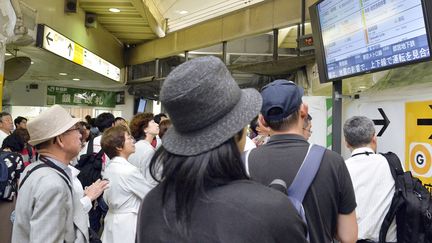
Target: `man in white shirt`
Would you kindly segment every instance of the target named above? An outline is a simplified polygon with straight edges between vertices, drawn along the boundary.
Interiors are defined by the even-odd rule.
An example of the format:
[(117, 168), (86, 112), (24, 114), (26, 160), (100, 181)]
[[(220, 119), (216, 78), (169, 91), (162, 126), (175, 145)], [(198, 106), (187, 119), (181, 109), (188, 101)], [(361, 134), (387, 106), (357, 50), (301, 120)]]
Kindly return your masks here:
[[(343, 130), (347, 148), (352, 152), (351, 157), (346, 160), (346, 164), (350, 174), (354, 189), (357, 202), (357, 206), (356, 211), (358, 227), (358, 242), (378, 242), (380, 229), (383, 221), (390, 207), (395, 188), (395, 183), (390, 171), (387, 160), (380, 154), (376, 154), (377, 146), (377, 138), (375, 133), (374, 124), (369, 118), (362, 116), (354, 116), (346, 121), (344, 125)], [(386, 242), (397, 242), (395, 221), (393, 221), (388, 231)]]
[(11, 132), (13, 129), (13, 122), (12, 118), (10, 114), (6, 112), (0, 112), (0, 147), (3, 143), (3, 140), (8, 136), (9, 136)]

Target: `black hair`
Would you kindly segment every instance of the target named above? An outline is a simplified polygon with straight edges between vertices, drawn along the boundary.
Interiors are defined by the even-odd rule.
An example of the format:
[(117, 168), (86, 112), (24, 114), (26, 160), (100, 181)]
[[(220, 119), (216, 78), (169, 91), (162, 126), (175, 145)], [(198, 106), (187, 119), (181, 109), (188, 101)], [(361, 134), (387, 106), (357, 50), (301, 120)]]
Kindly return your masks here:
[(16, 125), (20, 123), (24, 120), (28, 121), (27, 120), (25, 117), (19, 116), (15, 118), (14, 121), (15, 126), (18, 126)]
[[(233, 137), (212, 150), (193, 156), (183, 156), (174, 154), (169, 152), (162, 146), (153, 157), (150, 163), (150, 172), (152, 177), (157, 181), (161, 183), (163, 193), (162, 198), (162, 206), (165, 220), (168, 225), (174, 223), (176, 231), (187, 240), (188, 237), (191, 215), (195, 202), (200, 198), (206, 198), (206, 191), (212, 188), (227, 184), (234, 180), (249, 179), (242, 162), (241, 156), (234, 137)], [(174, 222), (167, 217), (169, 209), (167, 202), (173, 200), (175, 209), (175, 217)], [(236, 135), (242, 136), (243, 130)], [(160, 175), (160, 168), (162, 168), (162, 172)]]
[(5, 148), (9, 148), (12, 152), (18, 152), (18, 153), (22, 151), (24, 147), (25, 143), (23, 139), (16, 133), (12, 133), (12, 134), (8, 136), (3, 140), (2, 149), (3, 151)]
[(155, 115), (153, 120), (158, 124), (160, 123), (162, 117), (168, 118), (166, 114), (164, 113), (160, 113), (156, 115)]
[(258, 125), (258, 116), (254, 118), (250, 123), (250, 128), (255, 134), (259, 134), (258, 133), (256, 129)]
[(117, 117), (114, 119), (114, 122), (120, 121), (118, 120), (127, 121), (122, 117)]
[(11, 116), (11, 114), (7, 112), (0, 112), (0, 121), (1, 121), (3, 117), (7, 116)]
[(102, 134), (107, 128), (112, 127), (113, 124), (115, 119), (113, 114), (106, 112), (104, 112), (97, 116), (96, 120), (95, 121), (95, 125), (99, 130)]

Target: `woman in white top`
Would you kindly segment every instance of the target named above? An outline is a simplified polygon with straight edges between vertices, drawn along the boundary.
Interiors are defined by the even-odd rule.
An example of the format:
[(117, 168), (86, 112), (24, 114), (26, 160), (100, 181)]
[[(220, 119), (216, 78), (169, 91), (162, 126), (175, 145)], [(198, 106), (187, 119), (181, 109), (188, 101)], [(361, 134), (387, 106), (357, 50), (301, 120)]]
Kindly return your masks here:
[(128, 162), (127, 158), (135, 151), (134, 140), (125, 126), (116, 126), (108, 129), (104, 132), (101, 141), (102, 148), (111, 160), (105, 170), (104, 176), (110, 183), (110, 187), (105, 191), (103, 196), (109, 208), (108, 212), (104, 220), (105, 224), (102, 239), (102, 243), (134, 243), (136, 230), (137, 215), (141, 202), (148, 191), (144, 178), (137, 167)]
[(152, 158), (155, 153), (155, 147), (153, 147), (152, 142), (156, 137), (159, 133), (159, 125), (154, 121), (154, 117), (152, 113), (140, 113), (133, 117), (130, 123), (131, 134), (137, 141), (135, 145), (136, 151), (128, 158), (129, 162), (138, 167), (143, 175), (147, 182), (147, 186), (148, 190), (152, 189), (155, 185), (155, 183), (149, 172), (149, 165)]

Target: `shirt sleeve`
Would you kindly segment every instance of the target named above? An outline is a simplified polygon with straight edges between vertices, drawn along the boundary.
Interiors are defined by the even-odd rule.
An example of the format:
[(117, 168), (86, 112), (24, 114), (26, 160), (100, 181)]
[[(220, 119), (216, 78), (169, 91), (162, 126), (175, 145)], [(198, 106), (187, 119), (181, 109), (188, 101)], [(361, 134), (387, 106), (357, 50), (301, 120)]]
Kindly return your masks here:
[(149, 192), (152, 187), (149, 186), (149, 184), (142, 174), (137, 170), (136, 170), (126, 178), (126, 181), (128, 185), (129, 190), (140, 198), (143, 199), (148, 192)]
[(353, 186), (350, 175), (347, 168), (345, 163), (342, 157), (338, 161), (340, 165), (338, 169), (339, 191), (339, 205), (338, 210), (339, 214), (349, 214), (355, 210), (356, 206), (357, 206)]
[(87, 196), (85, 196), (81, 198), (80, 201), (83, 207), (84, 212), (88, 213), (92, 207), (92, 203), (90, 198)]

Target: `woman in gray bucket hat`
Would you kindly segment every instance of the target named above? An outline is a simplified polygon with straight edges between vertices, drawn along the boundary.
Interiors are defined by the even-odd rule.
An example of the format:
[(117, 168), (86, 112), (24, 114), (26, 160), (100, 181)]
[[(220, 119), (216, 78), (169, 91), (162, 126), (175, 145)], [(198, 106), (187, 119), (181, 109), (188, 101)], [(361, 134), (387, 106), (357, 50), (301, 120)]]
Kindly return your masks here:
[(170, 73), (163, 84), (160, 95), (161, 102), (169, 115), (173, 125), (163, 136), (163, 147), (157, 151), (150, 165), (151, 175), (161, 183), (146, 195), (138, 214), (137, 243), (150, 242), (194, 242), (199, 243), (224, 242), (306, 242), (306, 227), (289, 201), (288, 197), (277, 191), (249, 180), (239, 153), (243, 150), (246, 132), (244, 128), (258, 113), (261, 108), (262, 100), (260, 94), (254, 89), (240, 89), (221, 60), (214, 57), (195, 58), (179, 66)]

